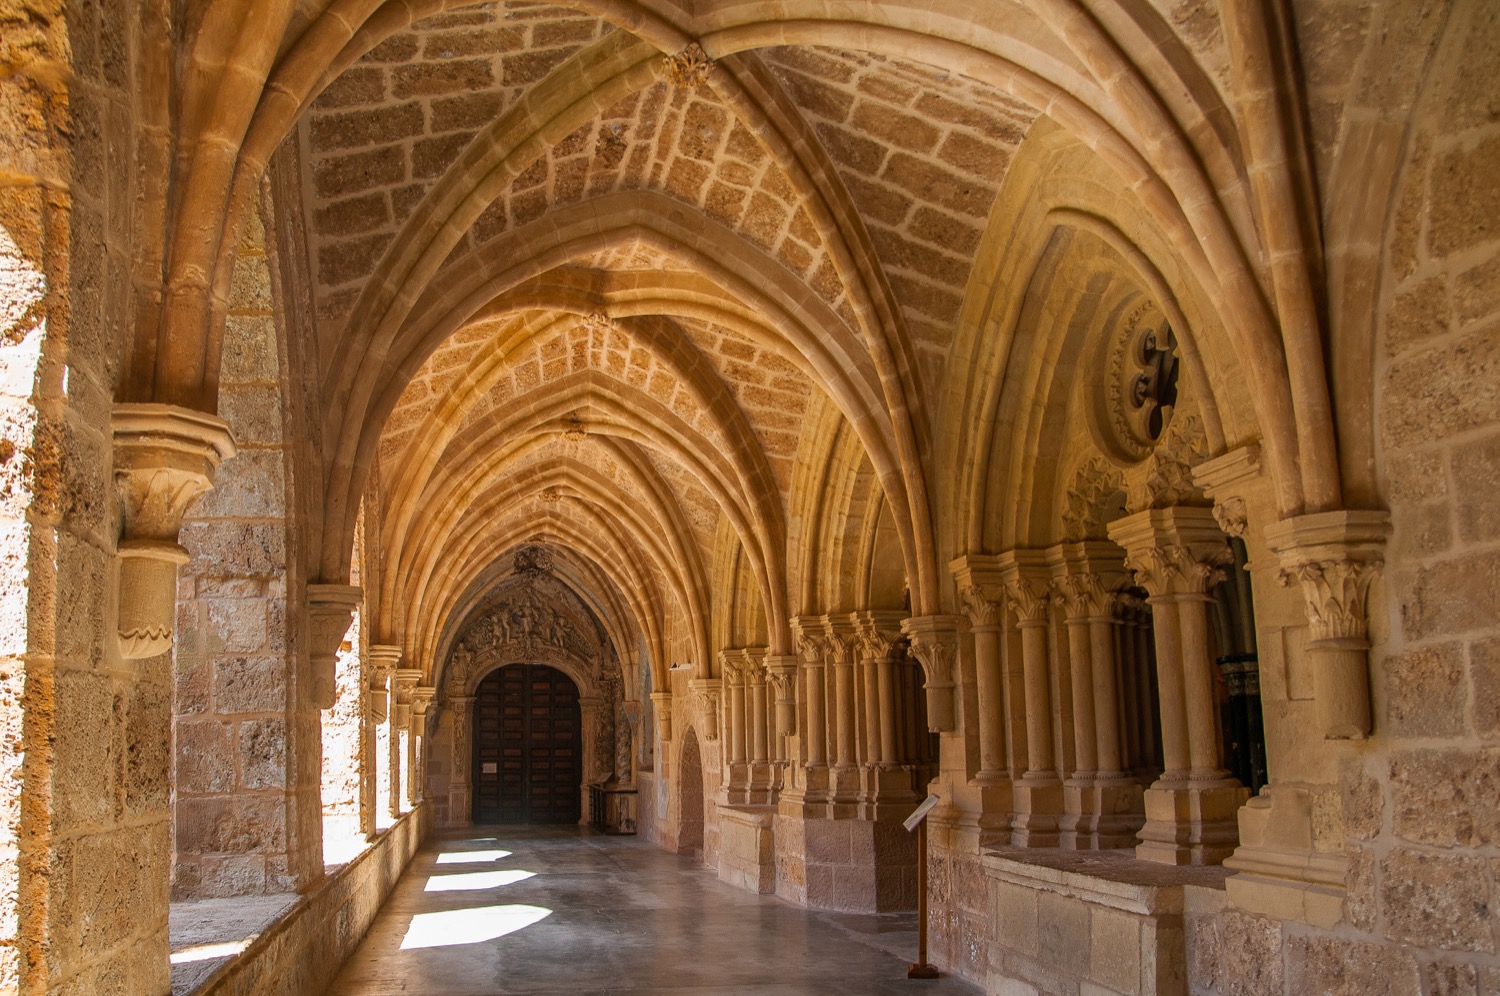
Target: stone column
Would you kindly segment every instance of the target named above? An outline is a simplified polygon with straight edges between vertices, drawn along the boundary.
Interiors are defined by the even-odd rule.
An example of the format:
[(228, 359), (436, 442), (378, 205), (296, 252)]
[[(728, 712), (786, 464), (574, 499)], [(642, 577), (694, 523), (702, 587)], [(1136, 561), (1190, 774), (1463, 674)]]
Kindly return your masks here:
[(412, 693), (412, 719), (409, 758), (410, 770), (408, 797), (410, 803), (414, 806), (424, 801), (426, 796), (426, 744), (429, 709), (435, 697), (435, 688), (418, 686)]
[(449, 818), (455, 826), (466, 826), (472, 823), (471, 787), (470, 776), (473, 761), (472, 732), (472, 708), (475, 697), (468, 695), (453, 696), (450, 701), (453, 712), (453, 751), (449, 792)]
[(866, 763), (862, 772), (863, 785), (860, 800), (861, 818), (876, 820), (903, 818), (910, 813), (917, 798), (909, 766), (915, 759), (898, 755), (897, 739), (898, 701), (895, 690), (895, 658), (902, 653), (901, 612), (871, 611), (854, 615), (866, 693)]
[(1051, 580), (1043, 555), (1036, 551), (1019, 550), (1003, 555), (999, 562), (1010, 608), (1014, 614), (1019, 635), (1024, 681), (1026, 744), (1026, 770), (1013, 784), (1012, 845), (1027, 847), (1054, 847), (1059, 843), (1059, 828), (1064, 796), (1054, 753), (1050, 685), (1048, 633)]
[(340, 645), (362, 600), (362, 592), (358, 586), (339, 584), (309, 583), (307, 587), (309, 626), (308, 650), (310, 699), (313, 706), (319, 710), (331, 709), (337, 701), (336, 672)]
[(928, 730), (935, 732), (954, 732), (957, 728), (953, 666), (956, 657), (958, 616), (935, 615), (909, 618), (902, 621), (902, 631), (911, 640), (911, 650), (923, 667)]
[(377, 797), (378, 765), (389, 763), (389, 758), (382, 759), (379, 755), (379, 728), (390, 721), (390, 697), (388, 688), (402, 654), (400, 646), (388, 644), (371, 644), (367, 652), (367, 669), (368, 683), (366, 693), (367, 724), (366, 729), (366, 750), (373, 763), (362, 781), (361, 824), (366, 836), (373, 836), (376, 831), (376, 812), (380, 802)]
[(1064, 815), (1060, 840), (1063, 847), (1092, 848), (1132, 847), (1143, 820), (1140, 786), (1125, 773), (1122, 765), (1118, 685), (1117, 681), (1115, 599), (1127, 578), (1120, 549), (1112, 543), (1088, 541), (1058, 545), (1049, 551), (1059, 601), (1069, 633), (1069, 656), (1073, 691), (1077, 768), (1064, 783)]
[(768, 654), (766, 661), (767, 674), (774, 693), (774, 712), (772, 758), (780, 764), (789, 760), (788, 739), (795, 734), (797, 722), (795, 695), (795, 681), (797, 666), (797, 656), (789, 654)]
[(763, 804), (771, 801), (773, 776), (769, 748), (769, 719), (766, 676), (763, 651), (752, 651), (746, 653), (745, 666), (742, 672), (748, 700), (748, 749), (750, 756), (748, 803)]
[(1236, 812), (1249, 793), (1221, 768), (1213, 690), (1213, 667), (1207, 629), (1208, 589), (1232, 554), (1209, 508), (1178, 506), (1139, 512), (1109, 524), (1110, 536), (1126, 550), (1126, 564), (1148, 593), (1153, 615), (1165, 772), (1145, 794), (1146, 823), (1140, 833), (1139, 857), (1170, 864), (1215, 864), (1232, 852), (1237, 842)]
[(673, 696), (669, 691), (651, 692), (651, 700), (659, 737), (662, 743), (670, 742), (672, 738), (672, 720)]
[(808, 733), (804, 753), (807, 767), (818, 768), (827, 767), (827, 724), (824, 703), (824, 644), (819, 636), (804, 636), (799, 639), (799, 649), (803, 666), (806, 672), (807, 724)]
[(970, 631), (974, 646), (977, 691), (979, 702), (978, 717), (980, 756), (975, 782), (981, 786), (997, 784), (1008, 780), (1003, 738), (1003, 697), (1001, 681), (1001, 606), (989, 597), (980, 586), (969, 584), (960, 591), (970, 622)]
[(412, 704), (414, 691), (424, 672), (417, 668), (397, 668), (394, 673), (395, 702), (392, 711), (391, 744), (392, 756), (390, 814), (398, 817), (406, 808), (402, 799), (409, 799), (411, 794), (411, 746)]

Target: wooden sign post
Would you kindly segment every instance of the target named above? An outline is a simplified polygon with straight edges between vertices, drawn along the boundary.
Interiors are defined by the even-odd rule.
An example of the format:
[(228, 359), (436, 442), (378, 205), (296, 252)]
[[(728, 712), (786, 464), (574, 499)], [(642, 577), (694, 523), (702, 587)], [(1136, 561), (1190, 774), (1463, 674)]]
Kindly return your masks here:
[(907, 975), (908, 979), (936, 979), (940, 977), (938, 970), (927, 962), (928, 911), (927, 884), (927, 834), (926, 817), (941, 799), (934, 795), (926, 798), (903, 823), (908, 832), (917, 831), (918, 870), (918, 961), (908, 967)]

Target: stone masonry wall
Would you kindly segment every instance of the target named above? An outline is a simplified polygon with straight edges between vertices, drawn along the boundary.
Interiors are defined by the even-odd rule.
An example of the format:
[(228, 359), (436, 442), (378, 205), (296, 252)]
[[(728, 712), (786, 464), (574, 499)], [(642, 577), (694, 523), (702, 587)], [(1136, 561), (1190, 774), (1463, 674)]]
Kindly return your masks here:
[(294, 648), (290, 639), (287, 513), (289, 489), (278, 342), (265, 235), (258, 212), (252, 212), (237, 262), (222, 362), (220, 412), (237, 436), (238, 454), (220, 468), (215, 486), (184, 522), (181, 539), (193, 558), (179, 573), (174, 720), (177, 858), (173, 876), (173, 896), (187, 898), (295, 891), (322, 871), (322, 850), (310, 851), (298, 819), (297, 794), (318, 789), (316, 777), (306, 786), (298, 782), (298, 738), (288, 718), (297, 688)]

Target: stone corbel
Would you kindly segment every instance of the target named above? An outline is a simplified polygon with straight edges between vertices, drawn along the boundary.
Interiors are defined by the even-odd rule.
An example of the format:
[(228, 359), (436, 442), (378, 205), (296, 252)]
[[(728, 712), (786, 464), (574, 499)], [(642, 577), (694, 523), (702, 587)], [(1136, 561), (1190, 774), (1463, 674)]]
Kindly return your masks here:
[(177, 596), (177, 568), (190, 558), (178, 541), (182, 520), (192, 504), (212, 487), (214, 473), (221, 462), (235, 455), (234, 438), (226, 422), (214, 416), (168, 404), (115, 404), (112, 414), (114, 480), (119, 500), (121, 524), (118, 546), (119, 573), (117, 628), (120, 653), (127, 659), (147, 659), (171, 649)]
[(375, 644), (368, 648), (367, 662), (368, 672), (367, 704), (371, 721), (377, 725), (386, 722), (389, 717), (389, 702), (388, 685), (402, 655), (401, 647), (397, 645)]
[(420, 736), (426, 736), (426, 723), (429, 709), (435, 697), (436, 688), (428, 686), (417, 686), (412, 693), (412, 732)]
[(1383, 566), (1384, 547), (1391, 531), (1388, 512), (1351, 510), (1308, 514), (1273, 524), (1265, 529), (1266, 542), (1282, 563), (1278, 579), (1284, 587), (1295, 583), (1301, 588), (1312, 634), (1308, 646), (1313, 663), (1314, 695), (1319, 724), (1326, 739), (1363, 739), (1372, 731), (1368, 671), (1368, 591)]
[(719, 707), (722, 684), (720, 679), (705, 679), (695, 678), (689, 680), (689, 689), (697, 716), (699, 730), (704, 740), (716, 741), (719, 739)]
[(412, 727), (414, 697), (418, 682), (423, 678), (423, 670), (416, 668), (397, 668), (394, 673), (395, 681), (395, 700), (392, 719), (393, 728), (399, 730), (408, 730)]
[(956, 656), (958, 633), (958, 616), (934, 615), (909, 618), (901, 623), (902, 632), (910, 639), (912, 652), (921, 664), (924, 672), (928, 728), (936, 732), (950, 732), (956, 729), (953, 665)]
[(778, 737), (792, 736), (796, 729), (795, 680), (798, 662), (798, 656), (791, 654), (768, 654), (765, 661), (768, 677), (774, 689), (775, 699), (775, 730)]
[(332, 708), (337, 700), (337, 665), (340, 646), (362, 597), (361, 588), (352, 585), (311, 583), (307, 586), (309, 621), (309, 662), (313, 705), (320, 710)]
[(673, 698), (670, 692), (664, 691), (651, 693), (651, 700), (660, 738), (663, 743), (671, 742), (672, 737), (672, 702)]

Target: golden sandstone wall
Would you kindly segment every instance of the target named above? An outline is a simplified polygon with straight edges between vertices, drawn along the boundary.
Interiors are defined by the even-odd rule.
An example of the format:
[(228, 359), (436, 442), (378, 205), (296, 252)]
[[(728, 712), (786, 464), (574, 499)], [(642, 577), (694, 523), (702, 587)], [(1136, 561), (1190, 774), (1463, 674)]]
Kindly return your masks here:
[[(962, 5), (784, 5), (793, 28), (731, 3), (684, 5), (371, 5), (360, 33), (314, 4), (0, 3), (0, 993), (165, 993), (168, 898), (297, 890), (305, 902), (223, 991), (310, 990), (322, 982), (309, 949), (347, 951), (430, 820), (464, 820), (442, 793), (336, 878), (322, 876), (323, 758), (350, 762), (337, 805), (373, 834), (375, 814), (456, 782), (461, 708), (440, 686), (460, 626), (536, 537), (561, 549), (559, 576), (589, 601), (626, 677), (619, 712), (636, 709), (640, 832), (749, 889), (840, 909), (910, 908), (916, 859), (897, 822), (929, 787), (940, 794), (929, 864), (935, 961), (998, 992), (1474, 994), (1500, 992), (1500, 504), (1500, 11), (1485, 1)], [(1248, 803), (1203, 760), (1206, 715), (1152, 717), (1149, 683), (1118, 687), (1132, 771), (1108, 769), (1105, 685), (1093, 686), (1088, 579), (1135, 580), (1124, 617), (1192, 642), (1204, 594), (1182, 578), (1222, 563), (1226, 535), (1243, 540), (1253, 596), (1270, 785)], [(1134, 440), (1102, 414), (1121, 329), (1148, 316), (1177, 328), (1182, 390), (1166, 436)], [(362, 668), (345, 667), (338, 738), (321, 737), (318, 681), (358, 603)], [(121, 641), (120, 619), (168, 603), (179, 541), (173, 654), (159, 631)], [(1325, 711), (1355, 708), (1368, 679), (1371, 736), (1325, 740)], [(1192, 753), (1192, 774), (1153, 792), (1153, 737)], [(1372, 541), (1308, 553), (1309, 509)], [(1110, 659), (1144, 663), (1148, 640)], [(361, 572), (349, 575), (361, 506)]]

